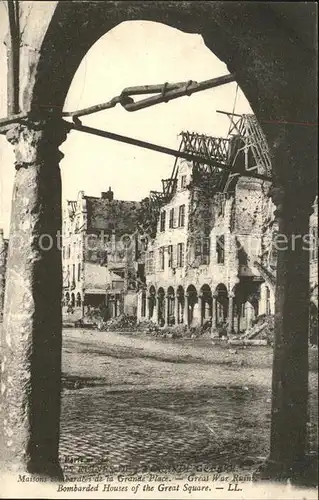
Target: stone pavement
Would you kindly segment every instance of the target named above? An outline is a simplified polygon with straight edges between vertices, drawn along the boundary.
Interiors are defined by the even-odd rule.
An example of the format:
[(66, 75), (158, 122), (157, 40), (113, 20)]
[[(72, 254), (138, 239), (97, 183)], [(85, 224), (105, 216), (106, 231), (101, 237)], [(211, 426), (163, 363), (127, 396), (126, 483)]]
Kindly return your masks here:
[(105, 470), (114, 471), (124, 467), (134, 471), (158, 471), (166, 468), (188, 470), (202, 466), (213, 468), (227, 464), (241, 468), (261, 462), (261, 456), (267, 456), (269, 429), (269, 414), (260, 413), (260, 405), (270, 406), (267, 402), (267, 393), (252, 388), (248, 389), (236, 388), (228, 389), (224, 387), (207, 388), (194, 392), (177, 391), (169, 392), (145, 390), (113, 393), (101, 387), (64, 392), (62, 412), (60, 449), (61, 459), (65, 472), (75, 470), (70, 458), (84, 461), (90, 470), (96, 470), (103, 462)]
[[(267, 348), (240, 350), (233, 355), (229, 350), (196, 345), (186, 346), (170, 342), (160, 342), (129, 336), (95, 332), (73, 331), (65, 333), (63, 348), (63, 384), (60, 451), (61, 463), (65, 473), (74, 473), (81, 469), (93, 474), (99, 470), (114, 472), (127, 468), (127, 471), (194, 470), (202, 467), (227, 469), (251, 470), (265, 459), (269, 451), (271, 392), (271, 351)], [(312, 449), (316, 449), (318, 413), (317, 374), (312, 367), (310, 374), (310, 413), (309, 432)]]

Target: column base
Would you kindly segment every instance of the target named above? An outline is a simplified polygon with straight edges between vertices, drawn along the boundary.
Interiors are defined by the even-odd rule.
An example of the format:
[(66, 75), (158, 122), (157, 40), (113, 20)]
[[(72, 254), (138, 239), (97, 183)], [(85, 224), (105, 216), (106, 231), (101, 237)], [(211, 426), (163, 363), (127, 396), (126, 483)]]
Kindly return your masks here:
[(305, 455), (303, 460), (289, 464), (282, 462), (278, 462), (274, 461), (269, 458), (253, 473), (253, 481), (258, 482), (268, 481), (285, 483), (289, 480), (291, 484), (298, 486), (311, 487), (317, 487), (318, 481), (318, 455)]
[(44, 476), (50, 478), (51, 481), (60, 481), (60, 482), (64, 480), (63, 472), (59, 462), (52, 462), (36, 461), (38, 462), (33, 461), (28, 463), (27, 466), (28, 473), (34, 476)]
[(2, 460), (0, 466), (1, 474), (11, 476), (11, 475), (18, 476), (32, 476), (32, 478), (46, 478), (53, 482), (64, 482), (64, 477), (62, 469), (59, 463), (57, 461), (56, 463), (40, 461), (36, 462), (20, 463), (13, 463), (9, 464), (4, 460)]

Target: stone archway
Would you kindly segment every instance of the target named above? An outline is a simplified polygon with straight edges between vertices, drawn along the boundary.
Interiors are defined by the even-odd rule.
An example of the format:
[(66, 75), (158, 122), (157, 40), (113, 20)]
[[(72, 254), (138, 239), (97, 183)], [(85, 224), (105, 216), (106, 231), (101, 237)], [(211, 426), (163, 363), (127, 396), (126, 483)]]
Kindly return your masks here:
[(201, 287), (200, 291), (201, 303), (201, 323), (205, 325), (205, 322), (210, 322), (210, 327), (211, 325), (213, 314), (213, 301), (212, 292), (210, 286), (206, 284), (205, 284)]
[(154, 286), (151, 286), (149, 289), (148, 302), (148, 319), (152, 319), (153, 318), (156, 302), (156, 291)]
[(143, 289), (141, 295), (141, 318), (145, 318), (146, 316), (146, 306), (147, 302), (146, 297), (146, 291), (147, 290)]
[[(58, 148), (66, 137), (67, 129), (60, 118), (66, 94), (77, 67), (88, 50), (100, 37), (121, 22), (136, 19), (161, 22), (187, 32), (201, 34), (206, 44), (228, 67), (244, 92), (265, 132), (273, 157), (274, 180), (273, 199), (277, 207), (279, 231), (290, 239), (295, 233), (304, 236), (308, 231), (308, 221), (315, 195), (317, 130), (312, 124), (316, 124), (316, 50), (312, 37), (312, 7), (300, 4), (287, 13), (283, 7), (262, 2), (155, 2), (151, 7), (145, 2), (53, 2), (35, 4), (35, 11), (26, 25), (21, 40), (20, 108), (22, 112), (30, 113), (27, 119), (13, 126), (6, 136), (15, 148), (16, 168), (10, 236), (18, 236), (21, 243), (18, 249), (9, 243), (7, 277), (4, 311), (4, 350), (7, 362), (3, 375), (5, 423), (4, 432), (13, 436), (12, 446), (6, 449), (7, 468), (17, 467), (22, 471), (61, 477), (58, 455), (61, 373), (61, 323), (62, 275), (60, 251), (56, 245), (47, 253), (33, 247), (39, 234), (48, 234), (54, 242), (61, 225), (61, 180), (58, 166), (61, 155)], [(308, 329), (309, 306), (308, 274), (309, 255), (298, 242), (294, 252), (290, 247), (278, 254), (277, 275), (277, 298), (279, 310), (275, 321), (276, 341), (275, 345), (271, 447), (271, 459), (289, 471), (306, 451), (307, 396), (308, 392), (307, 337), (303, 332)], [(283, 403), (281, 387), (285, 387), (287, 396)], [(299, 353), (294, 356), (287, 356), (287, 350)], [(20, 342), (21, 332), (25, 343)], [(20, 279), (15, 279), (17, 269)]]
[(175, 293), (174, 288), (170, 286), (167, 290), (167, 326), (172, 326), (176, 323), (175, 312)]
[(198, 294), (195, 286), (193, 285), (189, 285), (186, 290), (186, 296), (187, 302), (186, 300), (187, 308), (187, 325), (190, 326), (199, 326), (200, 324), (200, 315), (198, 303)]
[(226, 326), (228, 316), (229, 300), (227, 288), (222, 282), (216, 286), (214, 293), (214, 299), (215, 309), (213, 313), (215, 318), (214, 323), (216, 327), (222, 327)]
[[(234, 303), (233, 311), (234, 329), (237, 334), (239, 334), (252, 326), (254, 320), (258, 317), (259, 311), (259, 304), (261, 284), (260, 282), (255, 282), (250, 279), (246, 279), (242, 278), (234, 287), (232, 291)], [(270, 294), (269, 288), (266, 286), (266, 309), (270, 308), (270, 301), (268, 291)]]
[(165, 325), (165, 293), (163, 288), (159, 286), (157, 293), (157, 319), (158, 323), (161, 327)]

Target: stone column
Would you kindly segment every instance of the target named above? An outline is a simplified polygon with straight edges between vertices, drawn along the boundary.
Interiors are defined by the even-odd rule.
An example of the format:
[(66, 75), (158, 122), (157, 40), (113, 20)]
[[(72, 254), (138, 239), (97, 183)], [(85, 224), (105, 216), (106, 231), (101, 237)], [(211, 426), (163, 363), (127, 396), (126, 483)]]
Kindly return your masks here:
[(188, 292), (185, 292), (184, 310), (183, 312), (184, 316), (184, 325), (188, 326), (188, 317), (189, 299)]
[(242, 302), (238, 302), (237, 305), (237, 333), (239, 336), (240, 332), (241, 324), (242, 306)]
[(305, 243), (309, 230), (309, 216), (312, 211), (312, 203), (307, 192), (300, 193), (297, 189), (297, 184), (285, 189), (273, 188), (272, 197), (277, 209), (275, 214), (278, 219), (279, 229), (279, 236), (276, 243), (277, 249), (277, 271), (275, 317), (275, 337), (272, 386), (272, 415), (270, 449), (270, 456), (263, 468), (262, 476), (283, 478), (288, 477), (293, 477), (297, 472), (301, 474), (306, 465), (308, 407), (308, 326), (309, 304), (309, 252)]
[(198, 295), (198, 303), (199, 325), (202, 326), (203, 324), (203, 304), (204, 300), (203, 295)]
[(165, 294), (163, 297), (163, 303), (162, 301), (163, 307), (163, 313), (164, 325), (162, 326), (166, 327), (168, 324), (167, 318), (168, 312), (168, 300)]
[(151, 318), (150, 313), (150, 295), (147, 295), (146, 302), (146, 312), (145, 319), (149, 319)]
[(170, 295), (166, 294), (168, 295), (165, 296), (166, 302), (165, 319), (166, 325), (169, 326), (169, 319), (170, 307), (170, 303), (171, 299)]
[(29, 473), (61, 480), (62, 474), (58, 459), (61, 379), (61, 343), (62, 321), (61, 308), (62, 286), (61, 243), (61, 184), (59, 162), (63, 156), (58, 148), (66, 137), (66, 130), (61, 119), (48, 118), (35, 121), (30, 119), (23, 124), (13, 126), (7, 133), (7, 138), (14, 146), (16, 171), (13, 191), (11, 219), (7, 265), (7, 283), (5, 295), (3, 333), (1, 351), (2, 357), (1, 372), (1, 401), (3, 416), (1, 432), (3, 441), (2, 458), (5, 472)]
[(227, 331), (228, 335), (232, 335), (234, 330), (234, 295), (230, 293), (229, 297), (228, 316), (228, 326)]
[(180, 299), (179, 295), (176, 294), (175, 296), (174, 311), (175, 321), (175, 325), (178, 325), (179, 323), (179, 309), (181, 306), (179, 300)]
[(156, 306), (157, 320), (157, 324), (159, 324), (160, 314), (160, 303), (159, 296), (157, 296)]
[(212, 310), (213, 318), (212, 323), (214, 327), (217, 327), (217, 295), (213, 295), (212, 302)]

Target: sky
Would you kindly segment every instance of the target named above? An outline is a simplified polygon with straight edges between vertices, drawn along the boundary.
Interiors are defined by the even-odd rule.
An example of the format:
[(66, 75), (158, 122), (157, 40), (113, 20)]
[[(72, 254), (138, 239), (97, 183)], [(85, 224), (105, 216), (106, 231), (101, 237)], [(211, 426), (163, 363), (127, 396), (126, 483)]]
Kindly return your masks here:
[[(71, 111), (107, 101), (120, 94), (124, 88), (129, 86), (194, 80), (199, 82), (229, 73), (226, 66), (206, 47), (200, 35), (188, 34), (162, 24), (144, 21), (133, 21), (120, 24), (96, 42), (83, 59), (73, 79), (64, 106), (64, 111)], [(102, 138), (90, 136), (80, 132), (72, 131), (60, 148), (65, 156), (60, 163), (63, 189), (63, 199), (76, 199), (79, 190), (84, 190), (87, 195), (97, 196), (111, 186), (116, 199), (139, 200), (148, 195), (149, 191), (161, 189), (161, 179), (170, 177), (174, 159), (173, 157)], [(83, 118), (83, 124), (177, 149), (179, 145), (179, 132), (186, 130), (217, 136), (226, 136), (229, 128), (229, 121), (226, 116), (218, 114), (215, 110), (233, 111), (237, 83), (229, 84), (138, 111), (129, 113), (120, 106)], [(0, 225), (8, 236), (9, 222), (14, 171), (12, 149), (4, 137), (0, 135)], [(235, 111), (239, 113), (252, 112), (248, 102), (239, 88), (237, 95)], [(0, 79), (0, 116), (6, 116), (6, 77)], [(0, 75), (6, 75), (6, 56), (5, 47), (1, 42), (0, 51)], [(6, 11), (0, 3), (0, 39), (4, 39)]]

